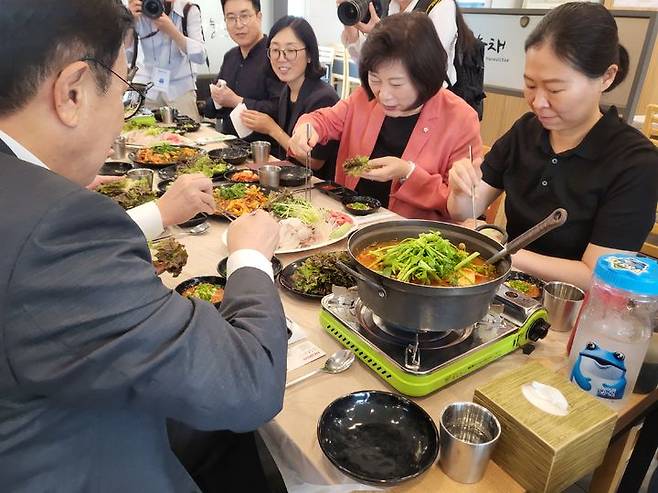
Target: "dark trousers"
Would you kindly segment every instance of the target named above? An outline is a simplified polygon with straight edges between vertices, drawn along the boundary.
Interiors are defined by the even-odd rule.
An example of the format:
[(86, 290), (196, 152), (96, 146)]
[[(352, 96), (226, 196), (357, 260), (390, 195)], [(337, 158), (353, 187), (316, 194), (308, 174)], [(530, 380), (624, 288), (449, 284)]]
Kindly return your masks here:
[(286, 491), (284, 484), (273, 460), (256, 432), (242, 433), (235, 433), (228, 431), (219, 431), (203, 432), (192, 429), (181, 423), (169, 420), (167, 426), (171, 448), (200, 488), (205, 493), (229, 493), (241, 491), (259, 493), (277, 493)]

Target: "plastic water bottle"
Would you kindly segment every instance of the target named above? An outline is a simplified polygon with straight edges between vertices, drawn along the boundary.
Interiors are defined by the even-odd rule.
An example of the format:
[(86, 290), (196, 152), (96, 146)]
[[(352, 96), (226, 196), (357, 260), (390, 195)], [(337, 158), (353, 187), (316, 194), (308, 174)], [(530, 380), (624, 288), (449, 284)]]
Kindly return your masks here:
[(611, 254), (600, 257), (595, 268), (592, 282), (576, 325), (569, 356), (570, 380), (586, 391), (598, 397), (618, 402), (632, 392), (646, 353), (652, 333), (653, 322), (658, 308), (658, 262), (652, 259), (638, 257), (628, 254)]

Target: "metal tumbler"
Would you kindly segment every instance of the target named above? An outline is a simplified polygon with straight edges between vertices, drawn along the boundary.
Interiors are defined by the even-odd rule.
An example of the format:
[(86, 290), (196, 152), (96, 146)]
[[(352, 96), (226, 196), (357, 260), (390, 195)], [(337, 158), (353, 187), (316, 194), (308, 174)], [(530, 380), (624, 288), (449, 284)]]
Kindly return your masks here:
[(546, 283), (544, 289), (543, 304), (547, 311), (548, 317), (548, 321), (551, 325), (551, 330), (564, 332), (571, 331), (574, 326), (579, 312), (583, 303), (585, 295), (584, 291), (574, 285), (557, 281)]
[(274, 165), (263, 165), (258, 169), (258, 173), (260, 185), (270, 188), (278, 188), (279, 186), (281, 167)]
[(256, 141), (251, 143), (251, 150), (254, 163), (258, 164), (265, 163), (269, 160), (271, 146), (270, 142), (264, 141)]
[(146, 182), (149, 189), (152, 190), (153, 188), (154, 175), (155, 173), (153, 170), (145, 168), (136, 168), (138, 169), (129, 170), (127, 173), (127, 178), (131, 180), (137, 180), (135, 181), (143, 180)]

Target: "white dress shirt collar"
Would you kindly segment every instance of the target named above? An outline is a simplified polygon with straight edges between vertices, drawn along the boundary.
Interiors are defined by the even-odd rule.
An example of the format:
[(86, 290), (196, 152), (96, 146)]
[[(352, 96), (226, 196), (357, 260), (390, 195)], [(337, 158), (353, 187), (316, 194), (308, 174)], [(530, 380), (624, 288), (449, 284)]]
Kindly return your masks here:
[(11, 150), (15, 154), (17, 158), (30, 163), (44, 168), (49, 169), (43, 162), (21, 144), (0, 129), (0, 138)]

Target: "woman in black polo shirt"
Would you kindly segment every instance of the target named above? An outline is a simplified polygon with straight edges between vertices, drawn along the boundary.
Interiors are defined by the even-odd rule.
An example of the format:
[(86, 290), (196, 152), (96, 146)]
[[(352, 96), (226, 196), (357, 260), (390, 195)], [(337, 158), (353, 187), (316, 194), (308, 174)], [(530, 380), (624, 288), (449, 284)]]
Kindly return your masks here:
[(621, 83), (628, 70), (628, 52), (619, 44), (616, 21), (603, 5), (590, 3), (568, 3), (555, 8), (547, 14), (526, 41), (525, 84), (524, 95), (533, 112), (522, 116), (505, 135), (496, 142), (484, 160), (460, 160), (453, 165), (449, 177), (451, 192), (447, 203), (452, 219), (463, 220), (471, 216), (471, 187), (476, 186), (476, 214), (481, 214), (504, 190), (508, 234), (514, 238), (561, 206), (569, 212), (566, 224), (541, 238), (513, 256), (514, 267), (548, 280), (562, 280), (584, 287), (588, 286), (598, 256), (611, 252), (639, 250), (654, 222), (658, 184), (658, 151), (642, 134), (620, 120), (616, 109), (600, 110), (601, 95)]

